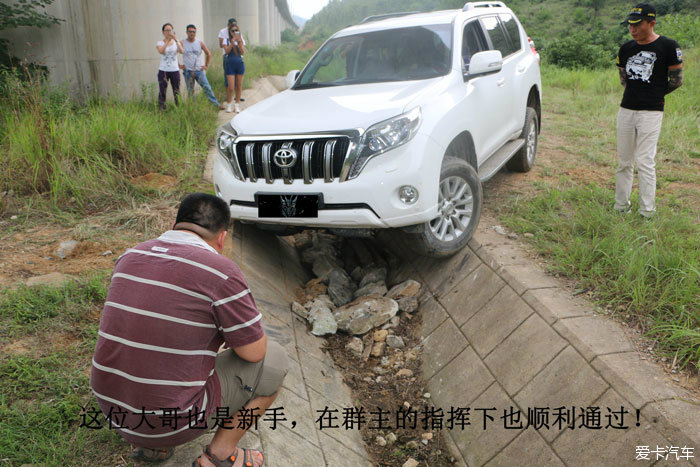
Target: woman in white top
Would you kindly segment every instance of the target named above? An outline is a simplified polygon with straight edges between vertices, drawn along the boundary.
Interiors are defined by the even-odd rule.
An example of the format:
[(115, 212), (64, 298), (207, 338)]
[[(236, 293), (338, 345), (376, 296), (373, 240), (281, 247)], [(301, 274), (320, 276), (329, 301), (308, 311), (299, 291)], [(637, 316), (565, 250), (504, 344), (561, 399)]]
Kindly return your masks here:
[(180, 75), (177, 54), (183, 52), (182, 46), (177, 40), (171, 23), (165, 23), (162, 27), (163, 40), (157, 42), (156, 48), (161, 55), (161, 59), (158, 72), (159, 92), (159, 104), (161, 109), (165, 109), (167, 82), (169, 80), (173, 90), (175, 104), (179, 104), (179, 97)]

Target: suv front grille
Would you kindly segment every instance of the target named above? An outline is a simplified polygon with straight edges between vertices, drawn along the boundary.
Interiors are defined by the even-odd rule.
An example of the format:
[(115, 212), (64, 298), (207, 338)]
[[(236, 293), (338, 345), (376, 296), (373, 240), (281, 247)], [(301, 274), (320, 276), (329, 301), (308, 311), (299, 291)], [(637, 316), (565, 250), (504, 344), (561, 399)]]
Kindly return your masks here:
[[(282, 179), (286, 183), (291, 183), (295, 180), (304, 180), (304, 183), (310, 183), (314, 180), (321, 179), (329, 183), (340, 177), (344, 162), (349, 152), (351, 141), (348, 136), (335, 136), (323, 138), (289, 139), (271, 140), (240, 140), (234, 144), (234, 154), (244, 180), (256, 181), (260, 179), (272, 184), (275, 180)], [(296, 162), (289, 168), (280, 168), (275, 160), (275, 153), (281, 149), (292, 149), (296, 154)]]

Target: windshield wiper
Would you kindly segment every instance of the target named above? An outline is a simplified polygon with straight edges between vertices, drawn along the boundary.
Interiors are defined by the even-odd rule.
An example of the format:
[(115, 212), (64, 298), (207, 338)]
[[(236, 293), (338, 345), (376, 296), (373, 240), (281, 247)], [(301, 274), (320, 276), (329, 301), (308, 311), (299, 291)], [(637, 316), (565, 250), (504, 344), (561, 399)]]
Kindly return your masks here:
[(334, 83), (330, 83), (311, 82), (313, 83), (300, 84), (293, 87), (292, 89), (296, 90), (307, 89), (315, 88), (328, 87), (338, 86), (340, 84)]

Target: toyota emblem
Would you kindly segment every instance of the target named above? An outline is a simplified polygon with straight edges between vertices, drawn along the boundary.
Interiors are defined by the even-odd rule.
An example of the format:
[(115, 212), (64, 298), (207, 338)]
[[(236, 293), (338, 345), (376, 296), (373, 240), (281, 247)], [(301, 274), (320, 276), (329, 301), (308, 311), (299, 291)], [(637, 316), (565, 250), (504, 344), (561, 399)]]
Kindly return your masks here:
[(281, 148), (275, 152), (273, 157), (275, 164), (279, 167), (284, 169), (293, 167), (295, 165), (297, 158), (297, 153), (294, 149), (290, 148)]

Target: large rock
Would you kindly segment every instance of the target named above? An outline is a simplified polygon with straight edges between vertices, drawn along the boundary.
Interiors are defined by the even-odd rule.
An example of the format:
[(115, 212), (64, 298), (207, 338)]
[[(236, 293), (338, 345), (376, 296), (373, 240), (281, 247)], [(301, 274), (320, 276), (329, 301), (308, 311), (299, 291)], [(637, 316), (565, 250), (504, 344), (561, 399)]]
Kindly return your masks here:
[(330, 309), (334, 309), (335, 307), (330, 297), (325, 294), (323, 294), (316, 297), (312, 300), (304, 304), (304, 307), (310, 312), (315, 307), (325, 307)]
[(353, 293), (357, 287), (354, 282), (344, 269), (340, 268), (335, 268), (329, 273), (328, 294), (332, 300), (335, 306), (341, 306), (346, 304), (353, 299)]
[(387, 269), (383, 267), (377, 267), (373, 268), (365, 269), (363, 278), (359, 282), (359, 288), (363, 287), (370, 283), (382, 282), (386, 282), (387, 273)]
[(308, 317), (308, 312), (306, 308), (294, 300), (291, 304), (291, 311), (305, 319), (309, 318)]
[(386, 296), (395, 300), (398, 300), (404, 298), (413, 297), (417, 296), (421, 288), (421, 284), (415, 280), (409, 279), (393, 287), (387, 292)]
[(397, 300), (400, 310), (408, 313), (412, 313), (418, 309), (418, 301), (417, 297), (413, 296), (411, 297), (407, 297), (401, 298)]
[(335, 258), (337, 254), (335, 249), (331, 246), (327, 246), (320, 248), (312, 247), (308, 248), (302, 252), (301, 256), (301, 260), (303, 263), (311, 265), (319, 258)]
[(60, 287), (71, 281), (75, 279), (73, 276), (67, 275), (57, 272), (53, 272), (48, 274), (37, 276), (32, 277), (27, 280), (25, 284), (29, 287), (32, 287), (45, 285), (49, 286)]
[(79, 243), (75, 240), (68, 240), (66, 241), (62, 241), (59, 245), (58, 250), (57, 248), (56, 254), (60, 259), (64, 259), (72, 254)]
[(358, 289), (352, 294), (355, 299), (362, 297), (372, 295), (383, 295), (387, 292), (387, 288), (385, 282), (373, 282), (369, 283)]
[(315, 276), (320, 279), (325, 283), (327, 283), (330, 272), (334, 269), (338, 267), (337, 263), (330, 257), (326, 256), (322, 256), (315, 259), (313, 263), (312, 269)]
[(380, 326), (395, 316), (398, 311), (398, 303), (394, 300), (379, 296), (368, 296), (356, 300), (346, 305), (335, 310), (334, 315), (339, 329), (357, 335), (366, 333), (375, 327)]
[(322, 304), (319, 300), (315, 300), (316, 304), (311, 307), (308, 314), (308, 321), (311, 323), (312, 327), (311, 333), (317, 336), (321, 336), (329, 334), (334, 334), (337, 332), (338, 326), (336, 321), (330, 308)]

